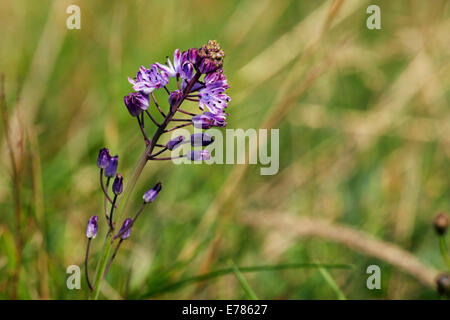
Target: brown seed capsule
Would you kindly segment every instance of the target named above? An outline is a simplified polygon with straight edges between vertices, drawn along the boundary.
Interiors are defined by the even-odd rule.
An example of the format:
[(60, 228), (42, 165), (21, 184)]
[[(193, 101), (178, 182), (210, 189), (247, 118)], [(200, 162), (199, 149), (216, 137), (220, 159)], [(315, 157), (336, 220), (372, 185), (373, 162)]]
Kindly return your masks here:
[(433, 222), (434, 227), (436, 232), (441, 236), (445, 234), (447, 230), (449, 223), (449, 217), (444, 213), (439, 213), (435, 218)]
[(446, 273), (442, 273), (438, 275), (436, 279), (436, 284), (438, 293), (445, 296), (450, 296), (450, 274)]

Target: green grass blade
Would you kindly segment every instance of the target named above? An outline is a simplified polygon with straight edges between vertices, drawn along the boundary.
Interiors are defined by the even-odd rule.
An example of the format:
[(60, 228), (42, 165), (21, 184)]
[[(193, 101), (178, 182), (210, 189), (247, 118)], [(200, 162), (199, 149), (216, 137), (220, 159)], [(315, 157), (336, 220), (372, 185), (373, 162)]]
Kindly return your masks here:
[(336, 283), (333, 278), (330, 274), (325, 268), (321, 267), (319, 267), (319, 271), (322, 276), (331, 289), (335, 292), (336, 295), (339, 300), (347, 300), (346, 296), (345, 296)]
[[(190, 285), (195, 283), (212, 279), (234, 272), (232, 268), (224, 268), (204, 274), (188, 278), (186, 278), (176, 282), (158, 287), (149, 289), (146, 293), (135, 298), (148, 298), (160, 294), (176, 290), (182, 287)], [(241, 273), (251, 272), (272, 271), (295, 269), (308, 269), (312, 268), (337, 269), (349, 270), (353, 269), (353, 265), (345, 264), (329, 264), (307, 263), (294, 263), (290, 264), (266, 265), (257, 266), (241, 267), (239, 269)]]
[(445, 237), (443, 236), (439, 236), (439, 242), (440, 252), (443, 259), (449, 270), (450, 270), (450, 258), (447, 252), (447, 247), (445, 241)]
[(258, 300), (258, 298), (248, 283), (245, 278), (242, 274), (239, 269), (234, 262), (231, 262), (233, 271), (240, 284), (247, 296), (249, 300)]

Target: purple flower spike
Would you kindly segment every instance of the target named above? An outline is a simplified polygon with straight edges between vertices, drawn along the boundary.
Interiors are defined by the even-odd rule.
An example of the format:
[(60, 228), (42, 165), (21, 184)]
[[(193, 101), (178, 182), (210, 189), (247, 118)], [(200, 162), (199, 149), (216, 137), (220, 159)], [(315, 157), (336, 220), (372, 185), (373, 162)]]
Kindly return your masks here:
[(150, 203), (154, 201), (158, 195), (162, 188), (161, 182), (158, 182), (155, 186), (146, 192), (143, 197), (145, 203)]
[(111, 178), (115, 176), (117, 170), (118, 162), (118, 155), (111, 157), (105, 169), (105, 176)]
[(202, 129), (208, 129), (212, 127), (225, 127), (227, 123), (226, 122), (226, 113), (214, 114), (210, 112), (204, 112), (203, 114), (197, 115), (192, 118), (192, 122), (194, 126), (194, 127)]
[(157, 67), (164, 72), (170, 77), (174, 77), (189, 80), (192, 78), (194, 68), (192, 64), (188, 59), (188, 55), (186, 51), (181, 54), (180, 49), (176, 49), (174, 53), (173, 64), (168, 57), (167, 65), (159, 64), (161, 63), (156, 63)]
[(99, 151), (99, 153), (97, 163), (98, 168), (104, 169), (107, 167), (110, 158), (109, 149), (105, 148), (104, 148)]
[(214, 138), (208, 134), (206, 133), (195, 133), (191, 135), (191, 145), (195, 147), (203, 146), (207, 146), (214, 142)]
[(121, 239), (124, 240), (128, 239), (130, 236), (131, 232), (131, 228), (133, 220), (130, 218), (126, 218), (128, 219), (125, 219), (119, 232), (120, 236)]
[(188, 153), (187, 158), (192, 161), (198, 161), (209, 160), (211, 157), (211, 155), (209, 151), (207, 150), (193, 150), (195, 151), (190, 151), (190, 153)]
[(112, 186), (112, 190), (115, 195), (118, 195), (122, 193), (123, 189), (123, 178), (121, 174), (117, 174), (114, 181)]
[(184, 136), (179, 136), (175, 138), (170, 140), (166, 145), (167, 149), (171, 151), (178, 147), (179, 146), (184, 142), (185, 138)]
[(89, 219), (86, 230), (86, 234), (87, 238), (91, 239), (96, 237), (98, 229), (98, 217), (96, 214)]
[(151, 65), (149, 70), (145, 67), (141, 66), (137, 74), (135, 80), (129, 77), (128, 80), (133, 86), (133, 90), (142, 92), (145, 94), (149, 94), (156, 89), (163, 87), (168, 84), (168, 74), (162, 70), (160, 73), (156, 65)]
[(137, 116), (141, 114), (143, 110), (146, 110), (149, 106), (149, 97), (147, 94), (143, 94), (139, 92), (133, 92), (124, 97), (124, 102), (129, 112), (132, 116)]
[(171, 92), (169, 96), (169, 103), (171, 107), (178, 107), (178, 106), (181, 101), (183, 97), (183, 93), (179, 90), (174, 90), (176, 91)]

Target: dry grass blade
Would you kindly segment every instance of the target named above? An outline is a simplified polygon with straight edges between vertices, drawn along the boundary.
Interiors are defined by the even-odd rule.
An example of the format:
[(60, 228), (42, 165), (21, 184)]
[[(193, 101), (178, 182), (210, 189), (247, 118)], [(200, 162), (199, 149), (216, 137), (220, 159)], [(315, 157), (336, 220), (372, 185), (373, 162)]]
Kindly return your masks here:
[[(11, 136), (9, 118), (6, 103), (4, 80), (4, 75), (0, 74), (0, 106), (5, 137), (10, 158), (12, 175), (14, 210), (15, 224), (16, 230), (15, 234), (16, 248), (16, 260), (14, 273), (12, 279), (12, 285), (11, 298), (16, 300), (20, 277), (20, 273), (22, 265), (23, 243), (21, 225), (21, 188), (20, 186), (21, 182), (21, 174), (20, 169), (23, 167), (19, 164), (20, 162), (22, 153), (20, 156), (20, 160), (17, 159), (14, 147), (14, 143)], [(19, 148), (19, 151), (24, 149)]]
[(291, 233), (299, 237), (318, 237), (327, 240), (337, 242), (349, 248), (370, 256), (375, 257), (388, 263), (417, 279), (424, 285), (435, 288), (434, 280), (439, 272), (433, 268), (425, 265), (412, 254), (393, 244), (376, 239), (360, 231), (355, 230), (349, 227), (337, 224), (332, 224), (323, 219), (305, 218), (300, 218), (286, 214), (258, 212), (248, 212), (240, 218), (242, 222), (253, 227), (286, 233)]

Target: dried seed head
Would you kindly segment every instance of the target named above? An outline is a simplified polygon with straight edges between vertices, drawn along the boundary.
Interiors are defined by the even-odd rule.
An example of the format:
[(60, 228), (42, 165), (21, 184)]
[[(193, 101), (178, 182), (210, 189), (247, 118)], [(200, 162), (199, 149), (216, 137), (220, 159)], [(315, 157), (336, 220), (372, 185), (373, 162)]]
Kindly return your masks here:
[(436, 279), (436, 285), (438, 293), (444, 296), (450, 296), (450, 274), (446, 273), (442, 273), (438, 275)]
[(449, 222), (449, 216), (444, 213), (439, 213), (435, 218), (433, 222), (434, 227), (436, 232), (441, 236), (445, 234), (448, 228)]
[(199, 71), (205, 74), (213, 72), (218, 69), (222, 67), (223, 61), (225, 54), (216, 40), (209, 40), (206, 45), (203, 45), (198, 51), (198, 55), (201, 59), (198, 65)]

